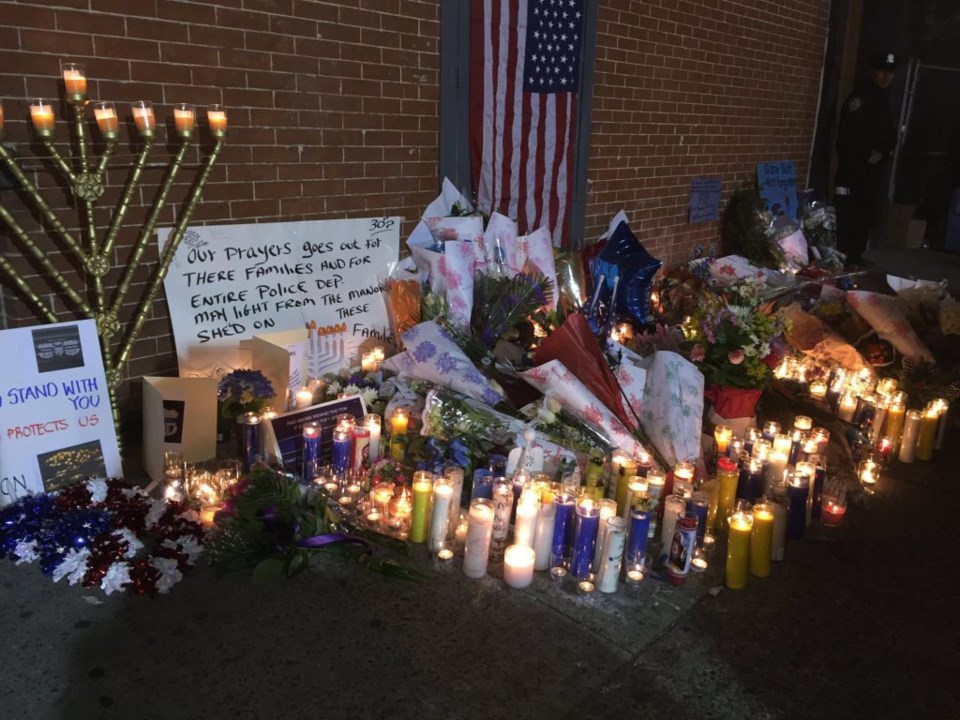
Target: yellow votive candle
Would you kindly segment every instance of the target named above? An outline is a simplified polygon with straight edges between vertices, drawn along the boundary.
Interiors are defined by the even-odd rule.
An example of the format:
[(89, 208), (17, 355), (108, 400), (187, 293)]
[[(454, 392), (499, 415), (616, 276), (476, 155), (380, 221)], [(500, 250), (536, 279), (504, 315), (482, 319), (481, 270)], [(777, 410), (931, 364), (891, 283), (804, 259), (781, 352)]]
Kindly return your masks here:
[(939, 417), (936, 407), (932, 406), (928, 404), (922, 415), (920, 420), (916, 451), (916, 458), (922, 460), (928, 460), (932, 459), (933, 452), (936, 439)]
[(425, 471), (414, 472), (413, 485), (413, 499), (411, 515), (410, 541), (416, 543), (422, 543), (426, 541), (429, 512), (433, 486), (433, 478), (432, 473)]
[(731, 458), (721, 457), (717, 464), (717, 476), (718, 484), (717, 507), (715, 519), (715, 529), (719, 531), (726, 527), (728, 522), (728, 517), (734, 506), (739, 478), (739, 472), (735, 463)]
[(750, 574), (756, 577), (766, 577), (770, 574), (774, 518), (773, 508), (764, 503), (753, 506), (753, 522), (750, 541), (750, 557), (749, 562)]
[(741, 589), (746, 586), (748, 573), (753, 517), (747, 513), (737, 512), (730, 519), (726, 565), (726, 574), (725, 585), (731, 589)]

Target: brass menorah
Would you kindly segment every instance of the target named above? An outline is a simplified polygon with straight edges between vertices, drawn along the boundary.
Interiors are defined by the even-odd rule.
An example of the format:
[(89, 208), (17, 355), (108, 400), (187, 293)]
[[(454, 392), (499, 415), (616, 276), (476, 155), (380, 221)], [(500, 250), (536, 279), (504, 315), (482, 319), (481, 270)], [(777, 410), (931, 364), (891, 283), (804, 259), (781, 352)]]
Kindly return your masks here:
[[(134, 197), (153, 145), (156, 131), (156, 118), (150, 101), (139, 101), (131, 104), (133, 119), (143, 144), (129, 172), (121, 197), (101, 240), (95, 219), (95, 209), (106, 188), (105, 175), (119, 137), (119, 119), (113, 102), (90, 102), (87, 98), (87, 78), (82, 64), (63, 64), (63, 79), (66, 99), (72, 110), (76, 146), (70, 163), (61, 154), (55, 144), (55, 118), (51, 102), (40, 98), (30, 102), (32, 129), (77, 201), (80, 217), (80, 239), (69, 230), (16, 162), (12, 154), (0, 142), (0, 158), (45, 222), (50, 240), (57, 239), (78, 263), (87, 290), (83, 293), (74, 288), (52, 262), (49, 255), (0, 202), (0, 219), (6, 223), (26, 254), (36, 261), (56, 290), (57, 296), (79, 316), (95, 320), (110, 394), (113, 418), (120, 438), (117, 390), (123, 379), (123, 369), (171, 264), (215, 162), (225, 141), (227, 120), (225, 109), (217, 105), (208, 105), (207, 122), (216, 143), (202, 164), (172, 232), (129, 324), (123, 328), (119, 314), (196, 132), (196, 111), (193, 105), (179, 104), (174, 107), (174, 123), (181, 142), (155, 198), (116, 288), (109, 294), (102, 280), (111, 268), (110, 257), (125, 216)], [(61, 321), (50, 304), (44, 301), (9, 261), (0, 254), (0, 268), (41, 318), (52, 323)], [(85, 124), (86, 111), (90, 104), (106, 147), (97, 161), (93, 159)], [(0, 139), (3, 132), (3, 109), (0, 103)]]

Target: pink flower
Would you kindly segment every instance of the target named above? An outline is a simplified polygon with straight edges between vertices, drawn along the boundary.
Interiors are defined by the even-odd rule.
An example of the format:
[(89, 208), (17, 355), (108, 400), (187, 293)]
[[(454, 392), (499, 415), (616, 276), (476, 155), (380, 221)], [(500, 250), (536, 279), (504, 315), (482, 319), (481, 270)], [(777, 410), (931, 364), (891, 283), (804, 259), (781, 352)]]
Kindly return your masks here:
[(702, 362), (705, 358), (705, 349), (703, 345), (698, 343), (699, 344), (695, 344), (691, 350), (690, 358), (692, 362)]
[(744, 352), (741, 348), (736, 350), (733, 350), (728, 353), (728, 358), (730, 363), (734, 365), (738, 365), (742, 363), (744, 359)]

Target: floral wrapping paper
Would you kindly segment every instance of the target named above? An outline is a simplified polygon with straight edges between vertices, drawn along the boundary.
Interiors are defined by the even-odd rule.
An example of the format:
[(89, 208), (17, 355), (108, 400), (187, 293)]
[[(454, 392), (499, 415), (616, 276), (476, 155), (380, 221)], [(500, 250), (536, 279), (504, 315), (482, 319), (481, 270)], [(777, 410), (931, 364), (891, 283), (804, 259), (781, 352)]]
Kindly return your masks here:
[(696, 461), (700, 456), (703, 412), (704, 408), (704, 377), (695, 365), (676, 353), (665, 351), (658, 351), (645, 358), (638, 359), (647, 371), (640, 417), (642, 427), (647, 437), (668, 463), (673, 464), (679, 461)]
[(730, 255), (709, 261), (709, 272), (713, 282), (720, 285), (729, 285), (742, 280), (751, 280), (759, 286), (767, 285), (769, 271), (756, 265), (746, 258), (738, 255)]
[(437, 265), (444, 277), (445, 293), (448, 309), (448, 318), (457, 328), (469, 333), (473, 302), (474, 278), (476, 263), (474, 248), (476, 243), (457, 240), (444, 242), (445, 252)]
[(533, 386), (544, 393), (549, 391), (562, 407), (585, 424), (599, 427), (615, 446), (625, 452), (636, 454), (644, 449), (619, 419), (607, 408), (558, 360), (551, 360), (535, 368), (518, 374)]
[(610, 356), (620, 361), (614, 372), (614, 376), (619, 383), (626, 398), (625, 402), (629, 405), (628, 419), (633, 427), (639, 426), (636, 418), (640, 418), (643, 405), (643, 397), (646, 384), (647, 372), (641, 356), (617, 342), (609, 341), (607, 351)]
[(917, 335), (898, 306), (894, 297), (866, 291), (848, 291), (845, 296), (849, 304), (877, 333), (881, 338), (889, 342), (904, 356), (921, 359), (927, 362), (934, 362), (933, 355)]
[(401, 336), (407, 350), (388, 359), (385, 363), (385, 368), (403, 378), (415, 378), (455, 390), (471, 398), (492, 406), (506, 399), (504, 393), (483, 375), (479, 371), (450, 337), (434, 320), (414, 326)]
[(836, 364), (847, 369), (857, 371), (866, 368), (873, 372), (872, 368), (858, 351), (838, 333), (833, 330), (820, 319), (804, 311), (796, 303), (782, 309), (781, 314), (788, 322), (785, 338), (792, 347), (820, 361), (830, 364)]
[(785, 260), (788, 264), (798, 268), (806, 267), (809, 263), (808, 244), (801, 230), (798, 230), (778, 240), (778, 243), (783, 251)]

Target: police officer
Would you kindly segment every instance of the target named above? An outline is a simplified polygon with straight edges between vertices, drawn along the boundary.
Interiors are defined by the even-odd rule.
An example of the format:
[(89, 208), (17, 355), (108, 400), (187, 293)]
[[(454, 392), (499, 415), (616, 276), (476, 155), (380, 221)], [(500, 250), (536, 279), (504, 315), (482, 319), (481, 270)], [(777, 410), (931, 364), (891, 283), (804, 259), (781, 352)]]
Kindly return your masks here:
[(848, 96), (841, 111), (837, 141), (838, 167), (836, 178), (834, 203), (837, 213), (837, 231), (840, 250), (846, 254), (848, 265), (867, 265), (861, 257), (867, 246), (870, 233), (883, 206), (882, 193), (882, 180), (896, 144), (896, 128), (886, 91), (893, 81), (896, 68), (896, 56), (888, 51), (873, 58), (870, 77)]

